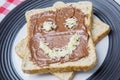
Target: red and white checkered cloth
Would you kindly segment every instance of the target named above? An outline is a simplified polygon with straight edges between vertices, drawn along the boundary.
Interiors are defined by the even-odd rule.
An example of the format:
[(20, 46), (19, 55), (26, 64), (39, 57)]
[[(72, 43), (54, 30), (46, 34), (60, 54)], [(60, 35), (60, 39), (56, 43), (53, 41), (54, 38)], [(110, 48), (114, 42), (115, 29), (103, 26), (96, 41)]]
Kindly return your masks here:
[(2, 20), (11, 10), (24, 1), (26, 0), (0, 0), (0, 23)]

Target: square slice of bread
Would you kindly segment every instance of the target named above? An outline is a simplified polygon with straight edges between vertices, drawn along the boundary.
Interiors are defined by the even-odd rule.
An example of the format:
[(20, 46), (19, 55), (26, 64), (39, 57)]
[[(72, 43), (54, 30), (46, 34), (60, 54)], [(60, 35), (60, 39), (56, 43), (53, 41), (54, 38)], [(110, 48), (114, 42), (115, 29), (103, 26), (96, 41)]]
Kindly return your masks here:
[[(108, 34), (110, 30), (110, 29), (109, 25), (108, 25), (96, 18), (93, 18), (92, 31), (92, 35), (94, 43), (95, 44), (97, 44), (101, 39), (107, 35), (108, 35)], [(27, 42), (27, 37), (23, 39), (16, 45), (15, 50), (18, 56), (22, 59), (23, 59), (26, 53), (25, 50), (26, 52)], [(73, 78), (74, 74), (73, 70), (72, 72), (68, 72), (58, 73), (51, 73), (62, 80), (71, 80)]]
[[(72, 4), (75, 8), (81, 10), (84, 14), (88, 15), (85, 18), (85, 25), (87, 28), (87, 32), (89, 36), (88, 43), (87, 43), (89, 48), (88, 51), (88, 56), (85, 57), (80, 59), (80, 60), (75, 61), (71, 62), (59, 63), (53, 63), (48, 66), (45, 66), (41, 67), (34, 64), (30, 59), (31, 55), (28, 47), (28, 55), (27, 53), (22, 61), (22, 68), (23, 72), (31, 74), (35, 74), (37, 73), (41, 74), (45, 73), (58, 72), (75, 71), (87, 71), (93, 68), (96, 64), (97, 60), (95, 47), (92, 39), (91, 32), (90, 33), (91, 29), (91, 25), (92, 11), (93, 10), (92, 7), (92, 3), (87, 1), (83, 1), (83, 2), (74, 3), (70, 3), (66, 4), (62, 2), (60, 2), (54, 3), (56, 4), (52, 7), (41, 9), (37, 9), (29, 11), (26, 14), (27, 24), (29, 28), (30, 23), (30, 19), (32, 15), (38, 14), (43, 12), (52, 10), (55, 11), (55, 10), (63, 8), (68, 6)], [(29, 35), (28, 36), (29, 38)]]

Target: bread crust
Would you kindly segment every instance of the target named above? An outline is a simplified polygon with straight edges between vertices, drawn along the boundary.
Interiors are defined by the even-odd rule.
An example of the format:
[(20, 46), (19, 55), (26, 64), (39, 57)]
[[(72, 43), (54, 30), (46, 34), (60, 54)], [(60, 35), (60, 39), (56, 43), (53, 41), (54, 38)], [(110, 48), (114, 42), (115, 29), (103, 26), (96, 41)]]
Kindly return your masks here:
[[(23, 72), (31, 74), (40, 73), (38, 74), (42, 73), (40, 74), (45, 73), (58, 72), (73, 71), (87, 71), (91, 69), (95, 66), (96, 62), (97, 62), (96, 53), (95, 47), (93, 42), (90, 30), (91, 30), (91, 26), (92, 10), (92, 3), (90, 2), (84, 1), (86, 2), (70, 3), (64, 4), (63, 2), (59, 2), (55, 3), (56, 4), (52, 7), (47, 8), (43, 9), (33, 10), (27, 12), (26, 15), (27, 23), (29, 28), (30, 22), (30, 20), (29, 22), (31, 16), (35, 14), (36, 14), (46, 11), (52, 10), (56, 10), (56, 9), (64, 7), (72, 4), (75, 8), (80, 9), (83, 13), (88, 15), (89, 16), (85, 17), (85, 24), (87, 28), (87, 31), (89, 35), (88, 43), (89, 51), (88, 49), (89, 55), (77, 61), (71, 62), (67, 62), (60, 64), (62, 63), (55, 63), (51, 64), (48, 66), (40, 67), (36, 65), (34, 65), (32, 61), (29, 60), (30, 55), (31, 57), (30, 52), (28, 48), (28, 52), (27, 50), (28, 54), (26, 54), (22, 62), (22, 68)], [(29, 29), (28, 31), (28, 41), (29, 39)]]
[(94, 17), (92, 27), (93, 25), (92, 30), (92, 35), (94, 43), (95, 44), (96, 44), (107, 35), (110, 31), (110, 26), (106, 24), (97, 18)]

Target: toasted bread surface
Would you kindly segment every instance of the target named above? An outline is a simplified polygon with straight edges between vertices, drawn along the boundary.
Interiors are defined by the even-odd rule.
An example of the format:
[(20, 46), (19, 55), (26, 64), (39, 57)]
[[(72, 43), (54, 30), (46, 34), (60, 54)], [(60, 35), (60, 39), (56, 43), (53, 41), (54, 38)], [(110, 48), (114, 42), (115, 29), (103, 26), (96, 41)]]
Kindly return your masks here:
[[(42, 73), (60, 72), (71, 71), (87, 71), (91, 69), (95, 66), (97, 60), (95, 48), (92, 38), (91, 31), (90, 33), (91, 29), (91, 25), (92, 11), (92, 3), (87, 1), (83, 1), (85, 2), (71, 3), (64, 4), (63, 2), (59, 2), (55, 3), (56, 4), (52, 7), (41, 9), (32, 10), (27, 12), (26, 15), (27, 22), (28, 28), (30, 24), (30, 20), (29, 22), (31, 16), (42, 12), (51, 10), (55, 11), (54, 10), (63, 8), (72, 4), (76, 9), (80, 9), (84, 14), (88, 14), (87, 15), (85, 18), (85, 26), (87, 27), (87, 31), (89, 35), (88, 44), (89, 49), (88, 50), (88, 54), (89, 52), (88, 56), (85, 57), (80, 59), (80, 60), (72, 62), (59, 63), (55, 63), (51, 64), (48, 66), (40, 67), (34, 64), (33, 63), (30, 59), (29, 57), (31, 57), (30, 52), (28, 47), (28, 51), (27, 52), (29, 53), (26, 53), (24, 58), (22, 62), (22, 68), (23, 72), (31, 74), (39, 73), (43, 74)], [(28, 35), (28, 40), (29, 38), (29, 34)], [(29, 31), (27, 32), (29, 33)]]

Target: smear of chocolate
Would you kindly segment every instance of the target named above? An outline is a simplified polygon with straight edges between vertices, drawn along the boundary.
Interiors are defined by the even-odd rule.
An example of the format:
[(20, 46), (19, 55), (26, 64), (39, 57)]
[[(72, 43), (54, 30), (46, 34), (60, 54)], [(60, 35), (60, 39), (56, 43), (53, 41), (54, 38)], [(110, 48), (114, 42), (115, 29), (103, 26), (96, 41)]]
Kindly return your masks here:
[[(31, 54), (31, 60), (36, 64), (39, 66), (46, 66), (52, 63), (54, 63), (61, 62), (61, 63), (70, 61), (74, 61), (79, 60), (79, 59), (88, 55), (88, 47), (87, 49), (88, 36), (87, 29), (84, 23), (84, 20), (85, 16), (80, 10), (76, 9), (71, 6), (70, 6), (63, 8), (56, 11), (57, 12), (52, 11), (48, 11), (43, 13), (37, 14), (31, 17), (30, 22), (29, 32), (30, 38), (29, 43), (29, 47)], [(80, 34), (81, 36), (81, 38), (79, 40), (80, 43), (73, 52), (72, 54), (68, 55), (70, 57), (61, 57), (59, 60), (58, 58), (52, 59), (46, 54), (45, 54), (43, 50), (39, 48), (39, 43), (44, 40), (44, 41), (49, 43), (49, 48), (53, 49), (54, 47), (59, 48), (60, 48), (68, 44), (69, 40), (71, 37), (71, 36), (75, 34), (76, 32)], [(54, 30), (47, 32), (46, 31), (42, 29), (42, 26), (45, 21), (50, 21), (54, 22), (57, 26), (58, 27)], [(74, 26), (76, 27), (72, 29), (68, 29), (66, 26), (65, 28), (65, 20), (69, 18), (76, 18), (78, 21), (78, 26)]]

